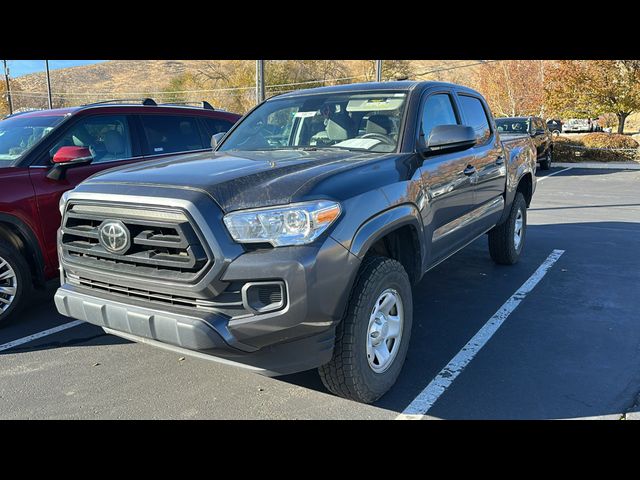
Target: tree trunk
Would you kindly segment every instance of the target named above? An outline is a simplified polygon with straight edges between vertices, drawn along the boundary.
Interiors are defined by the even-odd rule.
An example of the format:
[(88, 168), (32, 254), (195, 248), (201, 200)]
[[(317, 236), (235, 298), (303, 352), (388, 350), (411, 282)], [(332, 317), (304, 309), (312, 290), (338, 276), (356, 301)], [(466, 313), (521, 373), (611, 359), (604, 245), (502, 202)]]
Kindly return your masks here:
[(624, 132), (624, 126), (626, 119), (627, 118), (629, 114), (624, 112), (618, 112), (620, 113), (616, 113), (616, 115), (618, 119), (618, 128), (617, 133), (619, 134), (623, 134)]

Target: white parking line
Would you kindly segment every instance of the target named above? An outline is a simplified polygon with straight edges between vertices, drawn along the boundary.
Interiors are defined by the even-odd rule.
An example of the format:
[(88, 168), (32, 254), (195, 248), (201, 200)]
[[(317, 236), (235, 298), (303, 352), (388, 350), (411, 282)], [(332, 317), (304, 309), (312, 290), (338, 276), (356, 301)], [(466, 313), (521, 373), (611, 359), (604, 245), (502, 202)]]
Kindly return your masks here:
[(79, 320), (77, 320), (46, 330), (0, 345), (0, 352), (6, 350), (10, 349), (37, 339), (51, 335), (67, 329), (72, 328), (81, 324), (86, 323)]
[(563, 169), (544, 176), (545, 177), (539, 177), (537, 178), (537, 182), (543, 181), (545, 179), (549, 177), (553, 176), (571, 169), (575, 167), (568, 167)]
[(442, 395), (500, 327), (508, 317), (541, 280), (564, 252), (564, 250), (554, 250), (529, 278), (500, 308), (474, 336), (435, 377), (427, 386), (405, 409), (396, 419), (400, 420), (421, 419), (432, 407)]

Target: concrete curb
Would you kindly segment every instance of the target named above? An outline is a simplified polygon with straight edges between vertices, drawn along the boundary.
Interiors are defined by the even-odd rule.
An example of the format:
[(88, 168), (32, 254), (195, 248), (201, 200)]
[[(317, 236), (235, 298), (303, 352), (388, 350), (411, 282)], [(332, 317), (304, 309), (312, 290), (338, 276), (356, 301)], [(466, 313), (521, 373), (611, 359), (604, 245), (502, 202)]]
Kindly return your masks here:
[(640, 170), (640, 163), (632, 162), (626, 163), (628, 162), (585, 162), (573, 163), (557, 162), (553, 162), (553, 166), (557, 167), (568, 168), (593, 169), (608, 169), (631, 170)]

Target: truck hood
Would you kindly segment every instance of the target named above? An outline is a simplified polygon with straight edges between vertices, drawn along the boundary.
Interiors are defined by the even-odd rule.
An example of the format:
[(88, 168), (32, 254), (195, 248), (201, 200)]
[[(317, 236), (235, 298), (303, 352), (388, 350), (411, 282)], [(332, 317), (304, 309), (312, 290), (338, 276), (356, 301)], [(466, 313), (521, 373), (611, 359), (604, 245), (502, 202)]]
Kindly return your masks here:
[(274, 151), (212, 152), (185, 155), (168, 159), (154, 160), (122, 166), (93, 176), (84, 183), (94, 185), (105, 184), (133, 184), (146, 187), (172, 187), (196, 189), (205, 192), (213, 198), (225, 212), (248, 208), (284, 204), (300, 199), (313, 185), (336, 172), (354, 168), (364, 163), (383, 157), (388, 158), (390, 154), (329, 150), (306, 151), (302, 150), (280, 150)]

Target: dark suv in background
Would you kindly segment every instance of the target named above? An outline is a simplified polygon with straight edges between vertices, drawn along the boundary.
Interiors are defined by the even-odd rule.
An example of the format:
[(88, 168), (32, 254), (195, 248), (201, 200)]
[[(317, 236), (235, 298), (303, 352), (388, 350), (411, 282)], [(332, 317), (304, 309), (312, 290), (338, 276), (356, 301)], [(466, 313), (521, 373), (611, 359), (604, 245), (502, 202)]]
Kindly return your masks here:
[(58, 261), (56, 247), (56, 233), (61, 221), (58, 205), (62, 194), (95, 173), (123, 164), (154, 158), (164, 158), (187, 152), (210, 150), (212, 135), (227, 131), (241, 116), (236, 114), (217, 110), (204, 101), (201, 107), (173, 104), (158, 104), (150, 98), (141, 102), (113, 101), (70, 108), (29, 111), (8, 116), (0, 122), (0, 325), (28, 301), (30, 289), (43, 287), (47, 281), (58, 277)]
[(533, 116), (526, 116), (522, 117), (508, 117), (498, 118), (495, 120), (497, 128), (503, 138), (507, 138), (514, 135), (526, 135), (530, 136), (536, 148), (537, 160), (542, 170), (549, 170), (551, 166), (553, 151), (553, 137), (546, 124), (542, 118)]

